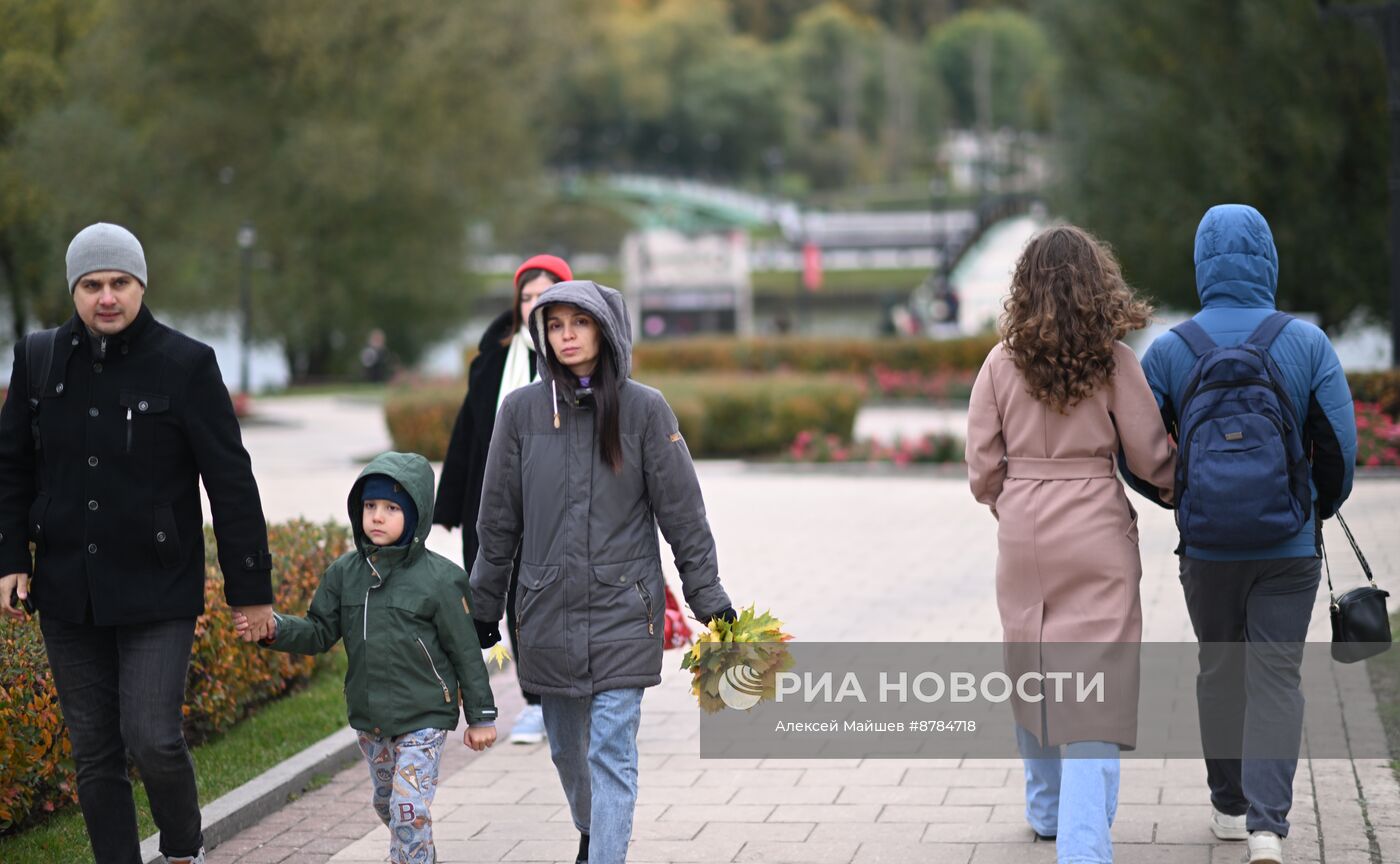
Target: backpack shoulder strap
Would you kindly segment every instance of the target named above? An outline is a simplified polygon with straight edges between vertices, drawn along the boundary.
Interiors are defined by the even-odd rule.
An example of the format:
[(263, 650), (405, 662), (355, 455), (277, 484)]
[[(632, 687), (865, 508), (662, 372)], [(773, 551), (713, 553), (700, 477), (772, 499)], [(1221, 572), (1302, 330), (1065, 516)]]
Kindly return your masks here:
[(47, 388), (55, 345), (57, 328), (51, 328), (30, 333), (26, 340), (28, 374), (29, 398), (31, 409), (37, 411), (43, 392)]
[(1176, 333), (1186, 344), (1196, 357), (1200, 357), (1219, 346), (1200, 325), (1193, 319), (1189, 319), (1172, 328), (1171, 332)]
[(1294, 318), (1286, 313), (1276, 311), (1264, 319), (1245, 341), (1245, 342), (1259, 347), (1267, 351), (1281, 332)]

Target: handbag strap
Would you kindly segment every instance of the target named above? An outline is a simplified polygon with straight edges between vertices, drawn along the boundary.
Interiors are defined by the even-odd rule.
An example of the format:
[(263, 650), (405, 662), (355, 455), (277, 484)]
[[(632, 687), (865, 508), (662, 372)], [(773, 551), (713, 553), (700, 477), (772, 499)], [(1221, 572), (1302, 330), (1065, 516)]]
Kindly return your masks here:
[[(1366, 559), (1339, 510), (1334, 516), (1341, 526), (1351, 546), (1359, 561), (1368, 582), (1374, 587), (1374, 577)], [(1337, 609), (1336, 597), (1330, 574), (1330, 568), (1326, 553), (1325, 540), (1322, 532), (1319, 532), (1319, 539), (1329, 591), (1330, 606), (1333, 610)]]

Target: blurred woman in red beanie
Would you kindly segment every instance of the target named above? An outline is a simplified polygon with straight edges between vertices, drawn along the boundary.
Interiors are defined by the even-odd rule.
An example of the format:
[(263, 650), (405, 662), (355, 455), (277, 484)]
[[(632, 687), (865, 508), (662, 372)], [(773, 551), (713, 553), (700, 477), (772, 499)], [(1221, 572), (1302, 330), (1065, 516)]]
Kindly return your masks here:
[[(486, 330), (468, 370), (468, 390), (453, 428), (439, 483), (433, 521), (448, 528), (462, 526), (463, 564), (468, 568), (478, 555), (476, 526), (486, 459), (499, 405), (508, 393), (537, 379), (536, 352), (527, 324), (529, 314), (541, 292), (556, 283), (574, 278), (569, 264), (556, 256), (540, 254), (527, 259), (515, 273), (513, 307), (501, 313)], [(522, 690), (527, 705), (514, 725), (510, 740), (514, 743), (528, 744), (543, 741), (545, 733), (539, 695)], [(509, 633), (516, 633), (517, 572), (512, 574), (509, 584), (507, 614)], [(519, 663), (519, 645), (512, 640), (514, 653)]]

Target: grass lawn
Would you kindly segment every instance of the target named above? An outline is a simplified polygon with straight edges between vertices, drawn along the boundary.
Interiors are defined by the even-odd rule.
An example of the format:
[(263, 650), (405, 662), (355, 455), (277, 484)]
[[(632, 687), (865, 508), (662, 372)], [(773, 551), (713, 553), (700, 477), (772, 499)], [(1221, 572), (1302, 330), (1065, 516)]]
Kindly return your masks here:
[[(1367, 661), (1367, 665), (1373, 689), (1377, 699), (1379, 715), (1386, 732), (1391, 758), (1391, 766), (1400, 781), (1400, 649), (1393, 647), (1388, 651)], [(1391, 633), (1400, 633), (1400, 611), (1391, 617)]]
[[(225, 733), (192, 750), (196, 766), (200, 803), (207, 804), (345, 725), (346, 715), (342, 686), (346, 665), (345, 652), (337, 647), (318, 668), (305, 689), (267, 705)], [(17, 835), (0, 838), (0, 860), (8, 864), (44, 864), (92, 861), (81, 813), (75, 805)], [(144, 838), (155, 832), (143, 786), (134, 783), (140, 836)]]

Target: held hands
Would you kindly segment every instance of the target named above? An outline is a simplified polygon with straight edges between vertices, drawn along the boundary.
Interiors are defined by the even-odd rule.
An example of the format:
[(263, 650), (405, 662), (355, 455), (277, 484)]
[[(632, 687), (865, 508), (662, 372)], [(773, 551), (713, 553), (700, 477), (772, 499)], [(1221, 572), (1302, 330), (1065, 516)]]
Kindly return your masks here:
[(253, 642), (275, 638), (277, 628), (272, 605), (260, 605), (262, 606), (234, 607), (233, 614), (236, 635), (244, 642)]
[(13, 573), (0, 577), (0, 613), (15, 620), (23, 620), (28, 616), (22, 604), (26, 604), (29, 596), (29, 575), (25, 573)]
[(494, 726), (469, 726), (464, 735), (464, 744), (472, 750), (478, 752), (483, 751), (492, 745), (496, 739), (496, 730)]

